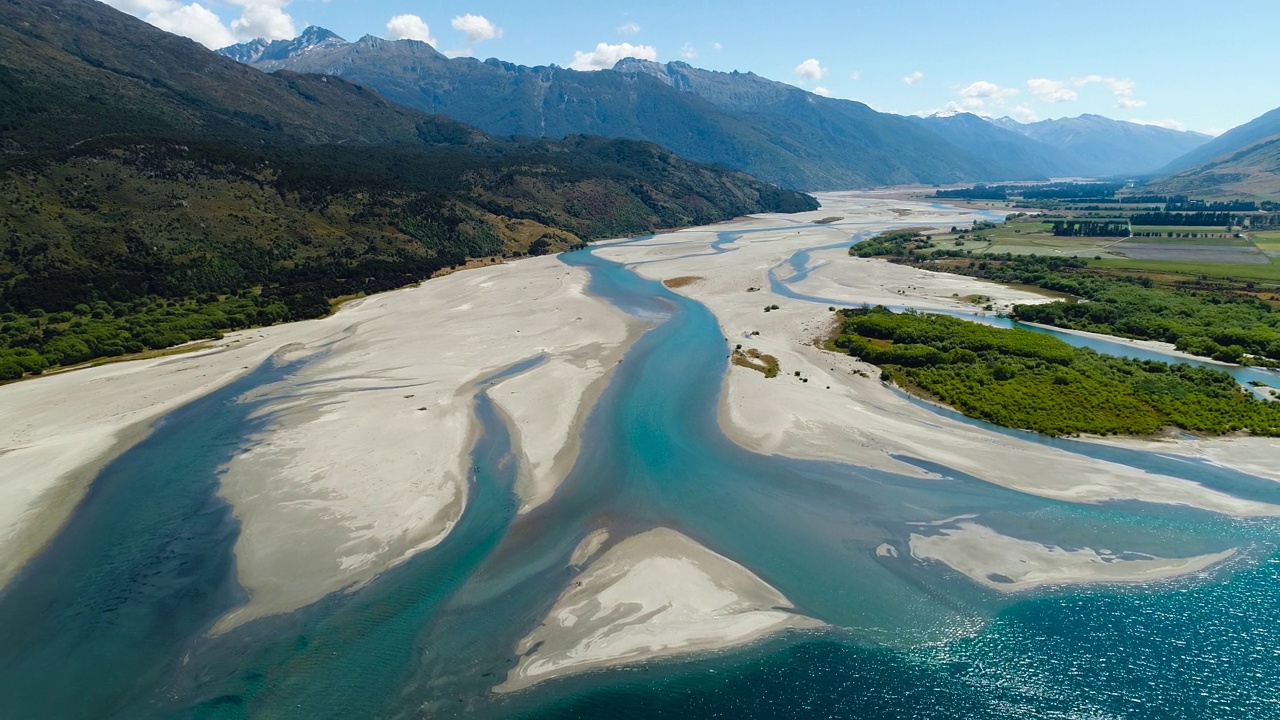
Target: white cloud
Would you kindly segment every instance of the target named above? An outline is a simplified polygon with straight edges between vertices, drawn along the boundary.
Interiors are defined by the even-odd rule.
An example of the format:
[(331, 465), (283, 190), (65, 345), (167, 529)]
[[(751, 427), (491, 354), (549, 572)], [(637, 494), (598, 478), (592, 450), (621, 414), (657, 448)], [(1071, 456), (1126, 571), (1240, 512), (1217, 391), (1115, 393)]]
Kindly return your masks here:
[(627, 22), (617, 28), (617, 33), (624, 35), (635, 35), (641, 31), (641, 27), (635, 22)]
[(240, 17), (231, 23), (231, 29), (234, 35), (241, 40), (264, 38), (269, 40), (280, 39), (292, 39), (298, 34), (292, 19), (284, 10), (290, 0), (227, 0), (230, 4), (242, 6), (243, 10)]
[(908, 85), (914, 86), (922, 81), (925, 75), (920, 71), (914, 71), (912, 74), (906, 77), (902, 78), (902, 82)]
[(813, 89), (813, 93), (825, 97), (831, 97), (832, 95), (831, 91), (827, 87), (818, 86)]
[(976, 81), (958, 91), (962, 97), (973, 99), (988, 99), (999, 101), (1020, 93), (1016, 88), (1005, 88), (988, 81)]
[(1029, 79), (1026, 84), (1030, 93), (1043, 101), (1053, 103), (1078, 101), (1078, 93), (1066, 87), (1064, 82), (1043, 78)]
[(1226, 132), (1229, 128), (1215, 127), (1204, 129), (1204, 133), (1215, 137), (1219, 136)]
[(952, 109), (957, 109), (968, 112), (977, 112), (984, 109), (988, 101), (999, 107), (1003, 107), (1007, 98), (1019, 94), (1019, 90), (1012, 88), (1006, 88), (988, 81), (975, 81), (969, 85), (958, 89), (957, 92), (961, 97), (959, 105)]
[(144, 13), (169, 11), (180, 4), (171, 0), (104, 0), (107, 4), (121, 11), (140, 17)]
[(236, 38), (223, 24), (216, 14), (198, 3), (186, 5), (174, 3), (175, 7), (150, 12), (142, 19), (160, 29), (189, 38), (211, 49), (217, 49), (236, 43)]
[(1153, 120), (1135, 119), (1130, 119), (1130, 122), (1143, 125), (1154, 126), (1177, 131), (1186, 131), (1187, 128), (1185, 124), (1179, 121), (1171, 119)]
[(855, 71), (850, 74), (850, 79), (856, 81), (860, 81), (862, 77), (862, 71)]
[(1024, 123), (1036, 122), (1039, 118), (1038, 114), (1032, 109), (1024, 105), (1017, 105), (1007, 109), (1007, 114), (1017, 120)]
[(820, 62), (816, 59), (810, 58), (799, 64), (793, 71), (797, 75), (806, 80), (813, 81), (817, 81), (827, 75), (828, 69), (821, 66)]
[(465, 34), (467, 44), (473, 44), (502, 37), (502, 30), (485, 17), (468, 13), (454, 18), (451, 22), (453, 28)]
[(714, 51), (719, 52), (723, 50), (723, 45), (719, 42), (712, 42), (711, 47)]
[(1138, 100), (1133, 97), (1137, 84), (1131, 80), (1112, 77), (1105, 77), (1095, 74), (1072, 80), (1074, 86), (1081, 87), (1096, 84), (1101, 84), (1107, 87), (1112, 93), (1115, 99), (1117, 108), (1126, 109), (1132, 109), (1145, 106), (1147, 101)]
[(611, 68), (620, 60), (630, 57), (653, 61), (657, 61), (657, 51), (653, 46), (643, 45), (633, 45), (629, 43), (609, 44), (600, 42), (592, 52), (576, 51), (573, 60), (568, 67), (573, 69), (586, 71)]
[(392, 17), (385, 26), (390, 40), (402, 40), (406, 39), (422, 41), (434, 47), (437, 45), (437, 41), (431, 36), (429, 26), (421, 17), (411, 14), (403, 14)]
[(232, 21), (229, 27), (210, 9), (198, 2), (184, 3), (177, 0), (108, 0), (108, 4), (133, 15), (163, 30), (188, 37), (208, 47), (216, 49), (241, 41), (262, 37), (268, 39), (287, 39), (296, 36), (297, 32), (292, 19), (285, 11), (290, 0), (227, 0), (228, 4), (241, 7), (241, 16)]
[(692, 60), (697, 58), (698, 54), (697, 49), (690, 43), (685, 43), (680, 50), (680, 55), (687, 60)]

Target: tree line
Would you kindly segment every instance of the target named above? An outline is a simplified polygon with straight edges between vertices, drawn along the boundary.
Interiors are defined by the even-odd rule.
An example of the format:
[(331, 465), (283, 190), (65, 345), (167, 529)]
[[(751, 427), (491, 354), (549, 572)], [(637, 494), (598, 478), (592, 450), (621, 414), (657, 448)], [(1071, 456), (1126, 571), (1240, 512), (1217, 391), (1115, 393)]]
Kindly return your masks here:
[(1026, 330), (996, 328), (943, 315), (894, 312), (880, 307), (844, 310), (835, 346), (881, 368), (883, 380), (954, 407), (966, 415), (998, 424), (1048, 434), (1151, 435), (1170, 427), (1213, 436), (1243, 430), (1263, 436), (1280, 436), (1280, 403), (1261, 400), (1244, 390), (1226, 373), (1184, 364), (1134, 360), (1103, 355), (1086, 348), (1075, 348), (1051, 336)]

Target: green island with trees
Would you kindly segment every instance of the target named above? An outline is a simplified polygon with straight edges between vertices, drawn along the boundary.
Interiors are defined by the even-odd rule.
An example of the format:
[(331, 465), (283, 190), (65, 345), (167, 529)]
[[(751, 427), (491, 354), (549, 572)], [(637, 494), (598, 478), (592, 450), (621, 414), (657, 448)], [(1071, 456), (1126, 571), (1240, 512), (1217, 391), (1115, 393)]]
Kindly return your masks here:
[(1224, 362), (1280, 368), (1280, 314), (1277, 310), (1277, 293), (1261, 290), (1253, 281), (1153, 275), (1149, 273), (1119, 271), (1097, 266), (1084, 258), (1009, 254), (973, 254), (964, 250), (937, 248), (919, 233), (891, 233), (852, 247), (850, 253), (865, 257), (879, 257), (929, 270), (965, 275), (996, 282), (1022, 284), (1073, 296), (1084, 302), (1062, 301), (1014, 306), (1011, 315), (1018, 320), (1121, 337), (1172, 343), (1180, 351)]
[(1049, 435), (1153, 435), (1172, 428), (1213, 436), (1242, 431), (1264, 436), (1280, 436), (1280, 403), (1258, 399), (1226, 373), (1192, 365), (1110, 357), (1030, 330), (997, 328), (947, 316), (912, 312), (898, 313), (878, 307), (842, 310), (839, 330), (830, 345), (881, 368), (882, 379), (920, 396), (954, 407), (965, 415), (1008, 427), (1030, 430)]

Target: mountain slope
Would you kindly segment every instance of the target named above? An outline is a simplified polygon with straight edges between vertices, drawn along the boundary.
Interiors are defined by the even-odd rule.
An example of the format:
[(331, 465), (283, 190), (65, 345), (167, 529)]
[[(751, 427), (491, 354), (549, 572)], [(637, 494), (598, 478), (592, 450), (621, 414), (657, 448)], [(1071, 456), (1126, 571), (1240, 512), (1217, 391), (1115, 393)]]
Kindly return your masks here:
[(1200, 166), (1228, 155), (1234, 155), (1264, 140), (1280, 135), (1280, 107), (1223, 134), (1177, 158), (1162, 168), (1161, 174), (1173, 174)]
[[(495, 134), (557, 137), (580, 133), (649, 140), (688, 158), (741, 170), (792, 188), (827, 189), (903, 183), (937, 183), (1012, 178), (906, 119), (873, 111), (860, 103), (824, 98), (749, 74), (700, 71), (680, 62), (664, 66), (624, 60), (614, 71), (582, 72), (554, 67), (527, 67), (493, 60), (449, 59), (424, 43), (366, 37), (347, 45), (319, 47), (286, 59), (255, 62), (257, 68), (335, 75), (374, 88), (390, 99), (427, 111), (442, 113)], [(1027, 170), (1013, 174), (1033, 178), (1037, 173)]]
[(1144, 188), (1143, 192), (1153, 192), (1165, 194), (1183, 194), (1204, 198), (1252, 198), (1266, 200), (1280, 200), (1280, 135), (1275, 135), (1236, 152), (1218, 157), (1208, 162), (1157, 181)]
[(954, 113), (911, 118), (915, 123), (939, 135), (952, 144), (978, 157), (982, 157), (1000, 173), (1013, 177), (1020, 173), (1033, 172), (1041, 178), (1060, 177), (1083, 174), (1083, 164), (1070, 153), (1000, 126), (995, 123), (970, 113)]
[(878, 112), (859, 102), (818, 96), (790, 85), (748, 73), (708, 71), (677, 61), (664, 64), (631, 58), (618, 62), (612, 72), (655, 77), (674, 89), (702, 98), (737, 118), (772, 129), (778, 142), (809, 163), (819, 163), (832, 158), (846, 163), (858, 161), (877, 168), (888, 178), (876, 184), (894, 184), (935, 181), (958, 168), (969, 178), (998, 179), (1038, 179), (1043, 176), (1037, 169), (1015, 163), (995, 162), (964, 147), (955, 145), (935, 132), (922, 132), (914, 118)]
[(1066, 118), (1022, 124), (1007, 118), (1000, 119), (1001, 126), (1068, 153), (1076, 162), (1076, 174), (1093, 176), (1138, 175), (1152, 172), (1174, 159), (1208, 142), (1212, 138), (1203, 134), (1115, 120), (1098, 115), (1087, 114), (1074, 118)]
[(398, 106), (340, 78), (261, 73), (91, 0), (6, 0), (0, 6), (0, 228), (0, 365), (0, 381), (24, 371), (215, 335), (222, 329), (326, 314), (330, 297), (400, 287), (472, 258), (550, 252), (590, 239), (721, 220), (752, 212), (815, 209), (814, 199), (777, 188), (743, 174), (686, 161), (650, 143), (574, 136), (564, 140), (498, 140), (455, 121)]

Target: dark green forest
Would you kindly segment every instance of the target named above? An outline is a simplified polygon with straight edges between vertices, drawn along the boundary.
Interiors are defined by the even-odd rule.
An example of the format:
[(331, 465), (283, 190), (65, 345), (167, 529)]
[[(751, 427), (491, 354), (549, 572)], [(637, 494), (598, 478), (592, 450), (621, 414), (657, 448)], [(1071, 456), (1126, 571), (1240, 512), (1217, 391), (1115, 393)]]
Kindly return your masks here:
[(1229, 288), (1162, 287), (1147, 278), (1108, 274), (1095, 271), (1083, 259), (1006, 255), (961, 260), (949, 259), (944, 266), (929, 262), (922, 266), (1000, 282), (1027, 284), (1076, 296), (1088, 302), (1061, 302), (1014, 306), (1013, 316), (1020, 320), (1123, 337), (1172, 343), (1181, 351), (1226, 362), (1280, 367), (1280, 313), (1271, 301)]
[(842, 310), (843, 322), (833, 345), (882, 368), (882, 379), (955, 408), (969, 416), (1004, 426), (1048, 434), (1151, 435), (1171, 427), (1208, 435), (1245, 431), (1264, 436), (1280, 436), (1280, 403), (1260, 400), (1241, 388), (1227, 373), (1187, 365), (1135, 360), (1105, 356), (1029, 330), (996, 328), (947, 316), (909, 312), (898, 314), (879, 308)]
[(53, 367), (216, 337), (227, 330), (325, 315), (332, 299), (403, 287), (475, 258), (544, 254), (578, 247), (593, 239), (640, 234), (660, 228), (711, 223), (754, 212), (815, 210), (815, 200), (728, 170), (685, 161), (650, 143), (577, 136), (557, 141), (491, 137), (457, 122), (394, 105), (366, 89), (333, 77), (261, 73), (95, 2), (14, 0), (0, 6), (0, 255), (0, 381)]
[(1267, 297), (1247, 282), (1174, 282), (1159, 285), (1147, 276), (1107, 272), (1091, 266), (1084, 258), (1003, 254), (975, 255), (960, 249), (935, 249), (927, 237), (915, 232), (892, 232), (852, 245), (850, 254), (862, 257), (881, 257), (935, 271), (954, 273), (1004, 283), (1029, 285), (1074, 296), (1087, 302), (1062, 301), (1014, 307), (1012, 315), (1019, 320), (1122, 337), (1172, 343), (1179, 350), (1218, 361), (1280, 368), (1280, 313), (1273, 294)]

